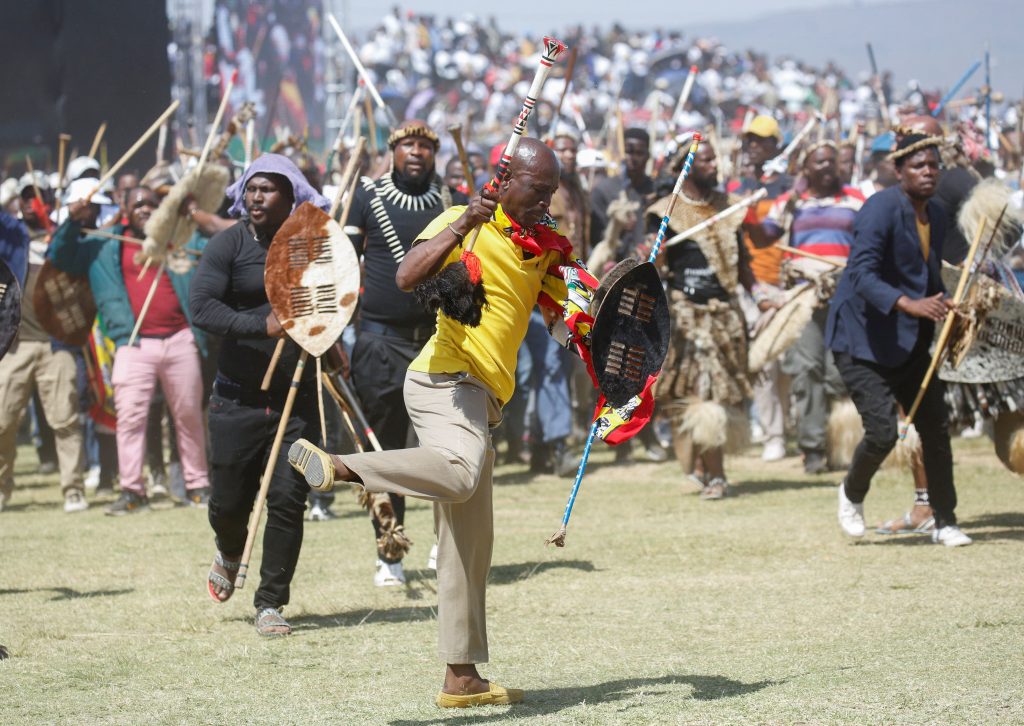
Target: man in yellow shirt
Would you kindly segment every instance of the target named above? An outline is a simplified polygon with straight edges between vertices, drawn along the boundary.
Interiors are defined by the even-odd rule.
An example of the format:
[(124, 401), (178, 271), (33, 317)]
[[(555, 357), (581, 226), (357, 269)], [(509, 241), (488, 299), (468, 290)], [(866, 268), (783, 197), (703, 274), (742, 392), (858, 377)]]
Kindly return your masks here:
[(553, 152), (542, 143), (528, 138), (521, 140), (506, 177), (495, 193), (486, 189), (465, 207), (453, 207), (436, 218), (421, 234), (397, 270), (396, 281), (401, 290), (409, 290), (460, 258), (462, 241), (474, 227), (481, 226), (474, 252), (480, 259), (487, 303), (478, 326), (466, 326), (439, 313), (437, 331), (409, 367), (404, 388), (405, 402), (420, 443), (417, 448), (340, 456), (329, 455), (302, 439), (291, 448), (289, 459), (315, 490), (329, 490), (337, 480), (359, 483), (368, 491), (395, 493), (434, 501), (438, 526), (438, 590), (439, 654), (447, 666), (443, 689), (436, 699), (440, 707), (457, 707), (520, 702), (522, 690), (502, 688), (481, 678), (475, 664), (488, 661), (485, 613), (485, 589), (493, 543), (492, 478), (494, 455), (489, 429), (500, 423), (501, 409), (513, 393), (517, 352), (527, 330), (531, 310), (543, 293), (557, 301), (567, 298), (566, 285), (555, 266), (568, 262), (569, 242), (544, 225), (552, 196), (559, 186), (559, 164)]

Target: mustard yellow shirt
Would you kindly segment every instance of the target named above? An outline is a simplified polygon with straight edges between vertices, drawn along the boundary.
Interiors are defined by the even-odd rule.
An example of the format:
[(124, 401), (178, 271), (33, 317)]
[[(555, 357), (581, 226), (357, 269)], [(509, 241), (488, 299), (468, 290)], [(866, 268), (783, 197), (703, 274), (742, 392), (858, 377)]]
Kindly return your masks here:
[[(512, 241), (507, 217), (499, 204), (493, 220), (482, 226), (473, 250), (480, 260), (487, 304), (483, 309), (480, 325), (474, 327), (466, 326), (438, 312), (436, 332), (409, 366), (410, 370), (427, 373), (469, 373), (488, 386), (503, 406), (511, 397), (515, 386), (515, 372), (518, 349), (525, 336), (531, 312), (542, 290), (559, 302), (567, 297), (566, 285), (560, 275), (548, 273), (548, 268), (562, 262), (561, 254), (554, 250), (530, 259), (524, 259), (523, 249)], [(431, 239), (462, 214), (466, 207), (456, 205), (433, 220), (417, 237), (421, 240)], [(458, 261), (464, 248), (456, 246), (444, 264)]]
[(925, 260), (927, 260), (930, 253), (930, 223), (926, 222), (922, 223), (915, 213), (915, 220), (920, 241), (922, 253)]

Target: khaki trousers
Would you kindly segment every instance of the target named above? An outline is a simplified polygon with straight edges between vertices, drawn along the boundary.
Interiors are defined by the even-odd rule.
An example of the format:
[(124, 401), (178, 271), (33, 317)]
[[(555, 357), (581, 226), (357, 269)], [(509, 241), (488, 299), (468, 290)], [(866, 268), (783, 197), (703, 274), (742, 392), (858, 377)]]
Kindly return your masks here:
[(439, 639), (439, 656), (444, 663), (465, 664), (488, 661), (485, 606), (485, 588), (491, 560), (493, 538), (492, 477), (494, 454), (489, 429), (501, 422), (501, 409), (493, 393), (480, 381), (466, 373), (454, 374), (430, 374), (408, 371), (404, 387), (404, 399), (419, 442), (419, 447), (340, 456), (343, 463), (358, 475), (369, 492), (386, 492), (425, 499), (434, 503), (438, 542), (437, 567)]
[(0, 362), (0, 493), (9, 494), (13, 488), (13, 475), (16, 452), (16, 438), (19, 422), (30, 400), (34, 382), (38, 390), (46, 418), (54, 432), (62, 492), (66, 493), (72, 489), (83, 490), (81, 467), (82, 437), (78, 414), (78, 401), (76, 365), (73, 355), (66, 350), (52, 351), (50, 342), (17, 341)]

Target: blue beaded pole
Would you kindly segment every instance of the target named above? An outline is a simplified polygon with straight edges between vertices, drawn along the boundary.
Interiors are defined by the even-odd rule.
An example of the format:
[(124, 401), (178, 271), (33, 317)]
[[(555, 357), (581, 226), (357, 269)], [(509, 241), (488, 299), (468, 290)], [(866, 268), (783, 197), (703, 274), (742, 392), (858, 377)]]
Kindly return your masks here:
[(691, 145), (675, 185), (664, 216), (661, 222), (649, 259), (650, 264), (655, 262), (666, 235), (671, 215), (683, 185), (690, 173), (695, 156), (702, 138), (699, 133), (694, 133)]
[[(545, 544), (553, 544), (558, 547), (564, 547), (568, 524), (577, 495), (584, 476), (592, 446), (598, 430), (598, 423), (595, 419), (588, 434), (584, 449), (559, 530), (547, 540)], [(691, 170), (693, 162), (701, 140), (701, 134), (695, 133), (689, 150), (680, 173), (678, 177), (665, 214), (663, 218), (648, 262), (653, 264), (656, 259), (666, 235), (671, 214), (683, 184)]]
[(587, 438), (581, 460), (577, 470), (574, 482), (563, 517), (560, 529), (547, 540), (545, 544), (553, 544), (558, 547), (564, 547), (568, 521), (586, 469), (592, 445), (598, 430), (598, 423), (596, 419), (592, 425)]

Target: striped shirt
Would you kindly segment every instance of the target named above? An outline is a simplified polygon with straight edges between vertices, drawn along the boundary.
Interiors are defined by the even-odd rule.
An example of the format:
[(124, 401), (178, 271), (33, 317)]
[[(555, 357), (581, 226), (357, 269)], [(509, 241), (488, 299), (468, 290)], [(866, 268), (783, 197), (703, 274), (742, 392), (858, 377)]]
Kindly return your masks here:
[(863, 194), (853, 187), (844, 187), (838, 195), (816, 198), (806, 192), (800, 194), (794, 204), (789, 204), (794, 192), (787, 192), (776, 200), (763, 223), (764, 229), (769, 236), (780, 237), (788, 231), (789, 236), (788, 245), (817, 255), (847, 259), (853, 238), (854, 217), (865, 201)]

